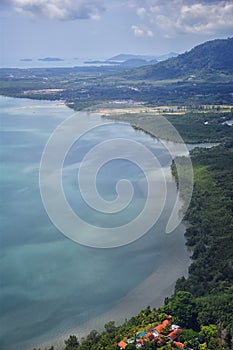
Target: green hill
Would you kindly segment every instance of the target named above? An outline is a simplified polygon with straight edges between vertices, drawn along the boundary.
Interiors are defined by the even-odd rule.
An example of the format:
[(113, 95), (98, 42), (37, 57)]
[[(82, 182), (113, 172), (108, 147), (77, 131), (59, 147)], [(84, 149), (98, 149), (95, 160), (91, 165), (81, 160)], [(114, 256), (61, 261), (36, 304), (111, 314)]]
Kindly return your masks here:
[(220, 39), (209, 41), (195, 47), (189, 51), (167, 60), (151, 66), (141, 68), (133, 72), (130, 72), (129, 75), (138, 79), (161, 80), (181, 78), (188, 78), (193, 75), (203, 76), (211, 74), (233, 74), (233, 38), (229, 38), (227, 39)]

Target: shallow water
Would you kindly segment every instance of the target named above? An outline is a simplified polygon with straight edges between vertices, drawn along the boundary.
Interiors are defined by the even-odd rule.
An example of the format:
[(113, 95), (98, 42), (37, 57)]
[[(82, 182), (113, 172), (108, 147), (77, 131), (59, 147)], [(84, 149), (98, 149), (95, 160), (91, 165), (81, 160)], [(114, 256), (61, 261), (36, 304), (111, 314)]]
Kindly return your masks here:
[[(109, 126), (107, 122), (83, 137), (78, 144), (74, 144), (64, 162), (63, 179), (66, 197), (75, 212), (95, 226), (112, 227), (125, 224), (141, 211), (145, 202), (146, 193), (141, 170), (133, 164), (123, 159), (112, 161), (102, 168), (97, 177), (97, 186), (100, 193), (107, 201), (116, 197), (115, 185), (122, 175), (133, 183), (135, 188), (133, 204), (119, 215), (107, 214), (97, 215), (96, 211), (91, 210), (82, 199), (77, 184), (77, 166), (86, 152), (100, 142), (117, 137), (127, 138), (142, 143), (152, 151), (160, 162), (166, 175), (168, 194), (164, 209), (155, 226), (146, 234), (131, 244), (111, 249), (99, 249), (83, 246), (72, 241), (59, 232), (51, 222), (42, 204), (39, 187), (39, 164), (44, 147), (50, 135), (59, 123), (74, 113), (59, 102), (38, 101), (0, 97), (1, 109), (1, 173), (1, 208), (0, 293), (0, 342), (2, 350), (29, 349), (75, 330), (79, 331), (84, 323), (97, 318), (95, 325), (102, 327), (101, 314), (115, 310), (107, 316), (118, 321), (127, 317), (146, 305), (158, 302), (158, 296), (169, 291), (176, 279), (186, 273), (189, 260), (183, 236), (184, 228), (181, 224), (170, 236), (164, 234), (167, 221), (176, 197), (176, 186), (170, 174), (171, 157), (159, 141), (141, 132), (136, 132), (128, 124), (113, 123)], [(100, 120), (100, 116), (81, 113), (76, 113), (81, 123)], [(179, 153), (179, 146), (173, 145), (174, 149)], [(166, 270), (166, 275), (162, 279), (161, 272)], [(127, 299), (130, 310), (125, 307)]]

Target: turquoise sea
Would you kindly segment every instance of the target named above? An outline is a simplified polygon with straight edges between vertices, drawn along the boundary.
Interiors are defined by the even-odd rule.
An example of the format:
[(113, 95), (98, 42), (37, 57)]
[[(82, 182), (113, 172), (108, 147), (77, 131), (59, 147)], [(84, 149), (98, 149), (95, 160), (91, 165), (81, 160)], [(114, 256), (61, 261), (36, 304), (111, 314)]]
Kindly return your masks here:
[[(77, 182), (77, 171), (76, 164), (79, 164), (86, 152), (102, 141), (119, 137), (134, 140), (144, 145), (156, 155), (167, 177), (167, 198), (164, 209), (159, 219), (152, 229), (133, 243), (116, 248), (100, 249), (84, 246), (72, 241), (58, 231), (49, 218), (43, 206), (39, 186), (39, 166), (43, 150), (53, 130), (64, 120), (74, 113), (61, 102), (40, 101), (0, 97), (1, 113), (1, 132), (0, 136), (1, 148), (0, 193), (1, 197), (0, 248), (0, 344), (1, 350), (25, 350), (34, 348), (70, 333), (81, 334), (91, 321), (95, 318), (95, 326), (100, 329), (103, 325), (102, 316), (106, 314), (106, 319), (120, 321), (125, 319), (147, 305), (158, 306), (171, 291), (177, 278), (187, 273), (189, 258), (185, 248), (184, 234), (184, 226), (180, 225), (171, 235), (163, 234), (177, 194), (176, 185), (170, 174), (171, 157), (160, 142), (141, 132), (137, 132), (128, 124), (102, 122), (102, 126), (94, 129), (71, 148), (64, 163), (63, 184), (66, 197), (75, 212), (93, 225), (111, 227), (124, 224), (142, 209), (145, 201), (146, 192), (143, 186), (137, 186), (137, 182), (143, 175), (140, 169), (130, 162), (120, 158), (106, 164), (97, 176), (97, 186), (101, 195), (107, 200), (112, 200), (116, 194), (115, 185), (122, 175), (133, 183), (135, 188), (134, 201), (128, 213), (123, 212), (118, 215), (98, 215), (81, 199)], [(79, 112), (77, 116), (81, 123), (100, 120), (101, 116)]]

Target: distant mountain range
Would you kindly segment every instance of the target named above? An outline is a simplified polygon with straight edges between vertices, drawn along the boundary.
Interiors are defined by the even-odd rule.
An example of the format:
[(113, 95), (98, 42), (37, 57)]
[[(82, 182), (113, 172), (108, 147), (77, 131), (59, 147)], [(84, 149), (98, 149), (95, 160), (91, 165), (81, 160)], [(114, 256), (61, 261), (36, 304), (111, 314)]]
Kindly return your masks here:
[(226, 39), (218, 39), (206, 42), (193, 48), (193, 49), (177, 56), (150, 66), (140, 68), (128, 74), (131, 78), (155, 80), (163, 80), (170, 79), (195, 77), (196, 76), (203, 77), (217, 73), (222, 74), (233, 74), (233, 38)]
[(133, 68), (151, 65), (171, 57), (175, 57), (179, 54), (172, 52), (167, 54), (159, 56), (142, 55), (126, 54), (120, 54), (112, 57), (106, 60), (93, 60), (85, 61), (86, 64), (97, 65), (95, 64), (110, 65), (116, 65), (127, 68)]
[[(89, 60), (84, 62), (85, 64), (92, 65), (110, 65), (117, 66), (124, 69), (125, 68), (135, 68), (150, 65), (155, 64), (159, 61), (160, 61), (164, 60), (168, 58), (177, 56), (178, 54), (171, 52), (171, 53), (159, 56), (142, 55), (126, 54), (121, 54), (117, 55), (105, 60)], [(42, 58), (38, 58), (37, 61), (48, 62), (53, 62), (64, 61), (64, 59), (57, 57), (46, 57)], [(20, 61), (27, 62), (33, 61), (33, 59), (31, 58), (21, 58)]]
[(111, 65), (120, 67), (124, 69), (125, 68), (135, 68), (153, 64), (157, 63), (157, 60), (155, 59), (148, 61), (144, 59), (138, 58), (131, 58), (124, 61), (114, 61), (110, 59), (106, 60), (90, 60), (83, 62), (86, 64), (95, 66), (96, 65), (100, 65), (107, 66)]
[(154, 56), (146, 55), (142, 55), (126, 54), (119, 54), (117, 55), (112, 57), (107, 60), (110, 61), (115, 61), (122, 62), (133, 59), (138, 59), (142, 60), (149, 61), (156, 59), (156, 57)]
[(118, 61), (122, 62), (133, 59), (138, 59), (147, 61), (151, 62), (152, 61), (160, 61), (165, 60), (169, 58), (178, 56), (178, 53), (172, 52), (170, 52), (170, 53), (158, 56), (147, 55), (143, 55), (125, 54), (120, 54), (112, 57), (107, 60), (110, 61)]

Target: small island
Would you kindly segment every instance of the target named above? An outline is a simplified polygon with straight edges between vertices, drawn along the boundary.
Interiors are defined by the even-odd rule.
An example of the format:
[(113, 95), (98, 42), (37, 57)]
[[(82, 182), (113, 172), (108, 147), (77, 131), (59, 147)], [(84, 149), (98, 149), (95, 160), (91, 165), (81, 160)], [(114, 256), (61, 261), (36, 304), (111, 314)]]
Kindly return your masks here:
[(21, 59), (20, 60), (20, 61), (25, 62), (29, 62), (34, 61), (30, 58), (23, 58)]
[(55, 57), (47, 57), (43, 58), (39, 58), (38, 61), (53, 62), (60, 61), (64, 61), (64, 59)]

